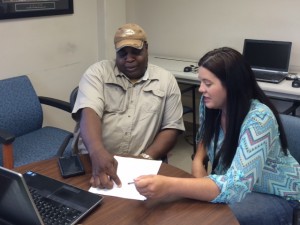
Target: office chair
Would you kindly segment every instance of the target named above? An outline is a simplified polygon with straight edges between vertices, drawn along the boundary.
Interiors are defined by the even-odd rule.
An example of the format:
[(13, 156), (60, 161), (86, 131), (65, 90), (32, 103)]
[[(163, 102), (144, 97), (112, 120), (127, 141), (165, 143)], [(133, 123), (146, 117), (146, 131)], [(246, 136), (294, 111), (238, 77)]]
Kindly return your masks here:
[(286, 135), (288, 144), (288, 148), (292, 156), (300, 163), (300, 150), (299, 148), (300, 144), (299, 133), (298, 133), (300, 130), (300, 118), (298, 117), (293, 116), (289, 115), (280, 114), (280, 116)]
[(48, 105), (65, 111), (69, 113), (71, 112), (70, 103), (47, 97), (38, 97), (29, 79), (26, 75), (21, 76), (0, 80), (0, 147), (2, 154), (0, 154), (0, 165), (11, 169), (11, 168), (46, 159), (62, 154), (72, 134), (71, 132), (59, 128), (47, 126), (42, 128), (43, 120), (43, 113), (41, 104)]
[(291, 114), (292, 116), (296, 116), (296, 111), (297, 109), (300, 105), (300, 101), (296, 100), (293, 100), (292, 103), (292, 105), (288, 108), (282, 112), (282, 114), (286, 114), (287, 115)]
[(289, 102), (291, 103), (291, 106), (290, 106), (284, 110), (279, 113), (283, 114), (290, 115), (290, 114), (294, 116), (296, 116), (296, 111), (300, 106), (300, 101), (298, 100), (293, 100), (288, 98), (280, 97), (276, 97), (272, 96), (268, 98), (276, 100), (278, 101)]
[[(288, 148), (292, 156), (300, 163), (300, 152), (299, 148), (300, 144), (299, 133), (298, 133), (300, 129), (300, 118), (298, 117), (292, 116), (290, 115), (280, 114), (280, 116), (286, 135), (288, 144)], [(300, 225), (300, 204), (299, 207), (294, 209), (294, 212), (293, 225)]]
[(78, 92), (79, 87), (77, 87), (79, 86), (75, 87), (71, 93), (69, 99), (71, 108), (72, 110), (75, 104)]

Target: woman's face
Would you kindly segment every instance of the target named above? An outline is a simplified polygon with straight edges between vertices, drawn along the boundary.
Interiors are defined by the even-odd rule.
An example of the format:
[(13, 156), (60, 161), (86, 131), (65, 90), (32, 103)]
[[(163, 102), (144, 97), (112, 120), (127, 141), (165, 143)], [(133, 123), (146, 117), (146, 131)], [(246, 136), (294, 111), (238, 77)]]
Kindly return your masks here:
[(226, 107), (227, 93), (226, 89), (222, 84), (220, 80), (211, 72), (205, 68), (203, 67), (199, 67), (198, 73), (198, 77), (201, 83), (200, 82), (199, 92), (203, 94), (205, 106), (210, 109), (220, 109), (225, 111), (226, 113)]

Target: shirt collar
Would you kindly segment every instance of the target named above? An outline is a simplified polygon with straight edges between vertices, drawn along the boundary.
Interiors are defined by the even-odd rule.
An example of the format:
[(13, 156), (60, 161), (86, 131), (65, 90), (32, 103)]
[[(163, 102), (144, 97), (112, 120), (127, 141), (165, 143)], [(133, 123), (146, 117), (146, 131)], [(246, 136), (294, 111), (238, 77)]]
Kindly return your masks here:
[[(122, 76), (129, 80), (130, 80), (125, 74), (120, 71), (119, 70), (116, 65), (114, 71), (116, 77), (118, 76)], [(148, 67), (143, 76), (143, 77), (140, 78), (137, 82), (141, 81), (145, 81), (149, 79), (149, 74)]]

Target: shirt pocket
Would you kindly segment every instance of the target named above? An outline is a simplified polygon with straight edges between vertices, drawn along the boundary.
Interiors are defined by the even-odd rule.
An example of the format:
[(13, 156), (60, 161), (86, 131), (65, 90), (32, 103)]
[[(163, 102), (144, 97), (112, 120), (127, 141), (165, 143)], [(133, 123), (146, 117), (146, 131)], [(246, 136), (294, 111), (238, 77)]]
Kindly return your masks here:
[(143, 106), (142, 108), (144, 112), (149, 113), (155, 113), (161, 111), (161, 109), (163, 105), (163, 101), (165, 94), (166, 93), (162, 91), (157, 89), (155, 90), (148, 89), (144, 89), (143, 94), (145, 96), (143, 99)]
[(112, 84), (106, 84), (106, 86), (104, 90), (105, 103), (105, 107), (104, 111), (111, 113), (117, 113), (124, 112), (126, 109), (127, 102), (128, 100), (126, 98), (126, 91), (120, 86)]

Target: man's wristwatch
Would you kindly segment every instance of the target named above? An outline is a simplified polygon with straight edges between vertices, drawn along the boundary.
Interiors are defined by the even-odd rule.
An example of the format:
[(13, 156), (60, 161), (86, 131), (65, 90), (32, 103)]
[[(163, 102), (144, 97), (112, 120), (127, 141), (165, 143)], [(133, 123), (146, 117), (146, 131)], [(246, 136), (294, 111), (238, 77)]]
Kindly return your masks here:
[(153, 158), (149, 155), (145, 153), (141, 153), (140, 156), (144, 157), (142, 158), (153, 160)]

